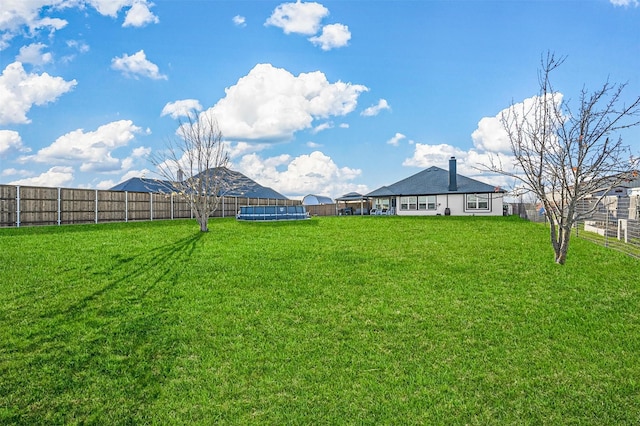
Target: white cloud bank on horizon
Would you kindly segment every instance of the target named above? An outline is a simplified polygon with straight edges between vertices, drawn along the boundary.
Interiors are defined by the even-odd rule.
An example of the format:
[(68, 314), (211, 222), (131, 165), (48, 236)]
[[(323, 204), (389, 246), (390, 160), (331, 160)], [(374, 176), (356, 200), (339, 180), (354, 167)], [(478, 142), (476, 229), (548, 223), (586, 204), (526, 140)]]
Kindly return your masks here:
[(9, 182), (10, 185), (23, 185), (49, 187), (60, 187), (67, 186), (72, 182), (74, 177), (73, 172), (73, 168), (69, 166), (54, 166), (47, 171), (37, 176), (20, 179), (15, 181)]
[(355, 184), (350, 181), (361, 175), (361, 170), (347, 167), (338, 167), (332, 159), (320, 151), (315, 151), (308, 155), (303, 155), (293, 158), (286, 154), (269, 158), (262, 158), (255, 153), (243, 156), (237, 166), (237, 170), (264, 186), (271, 187), (282, 193), (292, 197), (301, 197), (308, 194), (313, 194), (330, 196), (347, 193), (353, 191), (368, 192), (366, 185)]
[(311, 128), (314, 119), (324, 119), (334, 116), (343, 116), (352, 112), (356, 108), (359, 95), (369, 89), (362, 85), (340, 82), (330, 83), (321, 71), (302, 73), (297, 76), (282, 68), (276, 68), (270, 64), (258, 64), (245, 76), (239, 79), (235, 85), (225, 89), (226, 95), (208, 110), (217, 118), (222, 132), (226, 139), (235, 140), (264, 140), (281, 141), (291, 139), (296, 131)]
[(112, 69), (122, 72), (125, 76), (137, 79), (139, 77), (146, 77), (155, 80), (168, 80), (167, 76), (160, 73), (158, 66), (147, 59), (144, 50), (141, 50), (132, 55), (123, 54), (123, 57), (116, 57), (112, 59)]
[(324, 6), (316, 2), (304, 2), (298, 1), (294, 3), (284, 3), (276, 7), (269, 18), (265, 21), (265, 26), (274, 26), (282, 29), (285, 34), (297, 34), (309, 36), (308, 40), (313, 44), (320, 47), (324, 51), (346, 46), (351, 38), (351, 33), (346, 25), (338, 23), (330, 24), (323, 27), (319, 35), (322, 20), (329, 15), (329, 10)]
[(31, 123), (26, 114), (35, 105), (40, 106), (55, 101), (58, 97), (74, 88), (77, 84), (76, 80), (66, 81), (60, 77), (53, 77), (46, 73), (39, 74), (26, 72), (20, 62), (15, 62), (8, 65), (0, 76), (0, 124), (6, 124), (10, 123), (21, 124)]

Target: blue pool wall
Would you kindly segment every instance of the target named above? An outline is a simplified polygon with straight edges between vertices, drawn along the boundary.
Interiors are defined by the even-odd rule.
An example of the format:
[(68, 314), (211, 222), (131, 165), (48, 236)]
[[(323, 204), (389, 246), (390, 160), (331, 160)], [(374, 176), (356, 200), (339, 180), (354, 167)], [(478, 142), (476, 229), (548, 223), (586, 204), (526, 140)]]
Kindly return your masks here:
[(304, 206), (300, 205), (296, 206), (242, 206), (236, 218), (239, 220), (256, 221), (291, 220), (298, 220), (307, 219), (310, 217)]

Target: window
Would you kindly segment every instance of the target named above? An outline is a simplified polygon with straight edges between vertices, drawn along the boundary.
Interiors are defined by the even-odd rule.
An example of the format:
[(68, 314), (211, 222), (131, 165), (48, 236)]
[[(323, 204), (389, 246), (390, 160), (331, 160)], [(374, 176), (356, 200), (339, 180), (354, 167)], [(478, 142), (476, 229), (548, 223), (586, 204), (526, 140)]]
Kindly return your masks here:
[(489, 210), (489, 194), (467, 194), (466, 199), (466, 210)]
[(436, 210), (436, 196), (419, 196), (418, 199), (418, 210)]
[(417, 210), (417, 197), (413, 196), (404, 196), (400, 198), (400, 209), (403, 210)]
[(384, 210), (386, 211), (389, 207), (389, 199), (387, 198), (381, 199), (383, 198), (379, 199), (376, 199), (375, 202), (375, 208), (381, 211)]

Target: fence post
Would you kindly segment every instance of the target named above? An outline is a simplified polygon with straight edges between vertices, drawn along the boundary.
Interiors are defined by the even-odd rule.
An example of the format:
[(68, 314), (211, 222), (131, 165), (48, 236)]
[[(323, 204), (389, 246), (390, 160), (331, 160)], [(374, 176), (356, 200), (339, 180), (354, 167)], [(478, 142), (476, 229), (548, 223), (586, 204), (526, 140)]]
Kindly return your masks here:
[(150, 220), (153, 221), (153, 194), (151, 191), (150, 196)]
[(170, 215), (172, 221), (174, 218), (174, 193), (172, 192), (170, 196), (170, 208), (171, 210)]
[(222, 218), (226, 217), (225, 216), (225, 197), (223, 194), (222, 199)]
[(98, 191), (96, 188), (95, 193), (95, 222), (97, 225), (98, 221)]
[(20, 185), (16, 186), (16, 227), (20, 227)]
[(57, 223), (59, 227), (61, 224), (61, 189), (59, 186), (57, 189)]
[(128, 222), (128, 191), (125, 191), (125, 222)]
[(606, 216), (605, 223), (605, 230), (604, 243), (605, 247), (608, 247), (608, 234), (609, 216), (609, 212), (608, 205), (605, 204), (605, 212)]

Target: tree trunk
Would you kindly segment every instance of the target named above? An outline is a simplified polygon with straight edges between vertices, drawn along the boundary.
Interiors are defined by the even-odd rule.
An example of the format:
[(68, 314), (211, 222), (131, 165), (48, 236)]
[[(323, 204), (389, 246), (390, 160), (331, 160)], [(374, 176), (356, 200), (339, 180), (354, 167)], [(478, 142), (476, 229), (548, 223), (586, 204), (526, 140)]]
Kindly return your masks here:
[(561, 226), (560, 229), (560, 234), (558, 244), (555, 248), (555, 262), (558, 264), (563, 265), (565, 264), (569, 246), (569, 242), (571, 234), (571, 226)]

